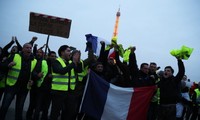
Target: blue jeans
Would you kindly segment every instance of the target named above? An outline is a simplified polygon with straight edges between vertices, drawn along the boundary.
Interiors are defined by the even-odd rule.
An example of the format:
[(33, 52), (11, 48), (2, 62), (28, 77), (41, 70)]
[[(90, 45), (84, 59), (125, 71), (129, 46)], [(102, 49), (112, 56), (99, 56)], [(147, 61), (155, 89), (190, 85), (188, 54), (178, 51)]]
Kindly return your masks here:
[(25, 88), (20, 86), (15, 85), (13, 86), (6, 86), (3, 99), (1, 108), (0, 109), (0, 116), (1, 120), (5, 120), (6, 115), (9, 107), (12, 102), (13, 98), (14, 100), (15, 94), (16, 96), (15, 116), (15, 120), (23, 120), (22, 113), (23, 113), (23, 109), (27, 94), (28, 94), (28, 89)]

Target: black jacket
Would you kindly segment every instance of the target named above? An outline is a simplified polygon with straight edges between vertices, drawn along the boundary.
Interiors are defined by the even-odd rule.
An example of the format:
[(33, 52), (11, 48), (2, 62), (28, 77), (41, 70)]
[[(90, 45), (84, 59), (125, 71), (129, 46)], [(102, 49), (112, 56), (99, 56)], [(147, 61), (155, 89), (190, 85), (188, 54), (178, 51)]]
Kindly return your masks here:
[(138, 87), (151, 86), (155, 85), (155, 79), (151, 78), (149, 74), (146, 74), (142, 72), (142, 71), (138, 69), (138, 67), (136, 59), (135, 53), (131, 53), (129, 57), (129, 67), (131, 74), (132, 82), (131, 80), (133, 87)]
[(176, 104), (179, 96), (179, 88), (178, 86), (183, 77), (185, 73), (185, 70), (183, 62), (180, 60), (178, 60), (178, 72), (176, 76), (172, 76), (168, 78), (166, 78), (162, 77), (158, 85), (158, 86), (160, 89), (160, 104)]
[[(29, 81), (31, 76), (33, 76), (33, 74), (31, 72), (31, 62), (34, 58), (35, 57), (31, 55), (28, 59), (25, 59), (22, 53), (20, 55), (22, 59), (21, 68), (19, 76), (17, 80), (16, 86), (17, 85), (21, 86), (19, 87), (25, 87), (26, 89), (27, 85), (28, 81)], [(13, 61), (14, 57), (14, 54), (10, 56), (2, 66), (4, 67), (2, 68), (9, 70), (8, 65), (9, 63)]]

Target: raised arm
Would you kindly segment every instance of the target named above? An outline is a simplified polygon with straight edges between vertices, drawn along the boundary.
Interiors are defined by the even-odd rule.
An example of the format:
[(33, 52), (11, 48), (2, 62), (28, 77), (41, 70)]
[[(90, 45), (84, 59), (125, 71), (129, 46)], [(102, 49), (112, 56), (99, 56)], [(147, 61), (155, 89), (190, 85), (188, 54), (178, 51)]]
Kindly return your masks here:
[(104, 63), (105, 62), (105, 58), (107, 58), (105, 55), (105, 42), (103, 41), (99, 42), (101, 43), (101, 47), (100, 54), (98, 58), (98, 61)]
[(138, 74), (139, 69), (138, 68), (136, 57), (135, 52), (136, 48), (134, 47), (132, 47), (131, 50), (131, 52), (129, 56), (129, 66), (130, 72), (132, 77), (136, 77)]
[(22, 51), (22, 47), (17, 38), (18, 37), (15, 37), (15, 41), (17, 45), (18, 49), (18, 51)]
[(33, 46), (34, 42), (37, 40), (37, 37), (32, 37), (32, 39), (29, 43)]
[(181, 59), (177, 59), (178, 63), (178, 72), (176, 76), (175, 75), (175, 80), (176, 78), (177, 82), (181, 81), (183, 77), (185, 74), (185, 69), (183, 61)]
[(14, 36), (13, 36), (11, 41), (5, 46), (4, 46), (2, 50), (3, 50), (3, 57), (8, 57), (9, 54), (8, 49), (12, 47), (11, 46), (15, 43), (14, 38)]
[(88, 58), (87, 58), (83, 61), (84, 65), (84, 67), (90, 66), (91, 64), (96, 62), (95, 56), (92, 48), (92, 44), (89, 42), (86, 43), (86, 47), (88, 50)]

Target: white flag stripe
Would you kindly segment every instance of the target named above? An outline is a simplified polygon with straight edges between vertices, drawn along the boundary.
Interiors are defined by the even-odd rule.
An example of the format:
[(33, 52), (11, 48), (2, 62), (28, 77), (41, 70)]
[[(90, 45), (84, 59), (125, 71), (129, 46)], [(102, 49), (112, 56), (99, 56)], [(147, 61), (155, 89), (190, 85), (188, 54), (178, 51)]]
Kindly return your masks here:
[[(129, 108), (129, 107), (133, 93), (133, 88), (126, 88), (118, 87), (114, 85), (110, 84), (110, 87), (108, 92), (107, 99), (105, 105), (104, 111), (102, 115), (101, 120), (108, 120), (108, 118), (112, 118), (114, 120), (126, 120), (128, 114)], [(123, 104), (125, 103), (125, 100), (127, 104)], [(115, 112), (112, 111), (114, 110)]]

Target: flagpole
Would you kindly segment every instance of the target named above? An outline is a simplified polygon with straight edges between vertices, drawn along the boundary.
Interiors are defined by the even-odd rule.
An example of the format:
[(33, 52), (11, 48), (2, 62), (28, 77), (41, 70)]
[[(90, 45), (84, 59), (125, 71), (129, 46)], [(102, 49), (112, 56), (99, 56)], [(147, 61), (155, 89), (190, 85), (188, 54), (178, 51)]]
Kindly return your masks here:
[(45, 53), (43, 57), (46, 57), (47, 49), (49, 41), (50, 34), (49, 36), (48, 34), (47, 38), (45, 50)]
[(82, 98), (81, 103), (79, 108), (79, 112), (80, 114), (81, 110), (84, 98), (87, 88), (89, 82), (90, 74), (90, 70), (89, 68), (88, 73), (85, 87)]

